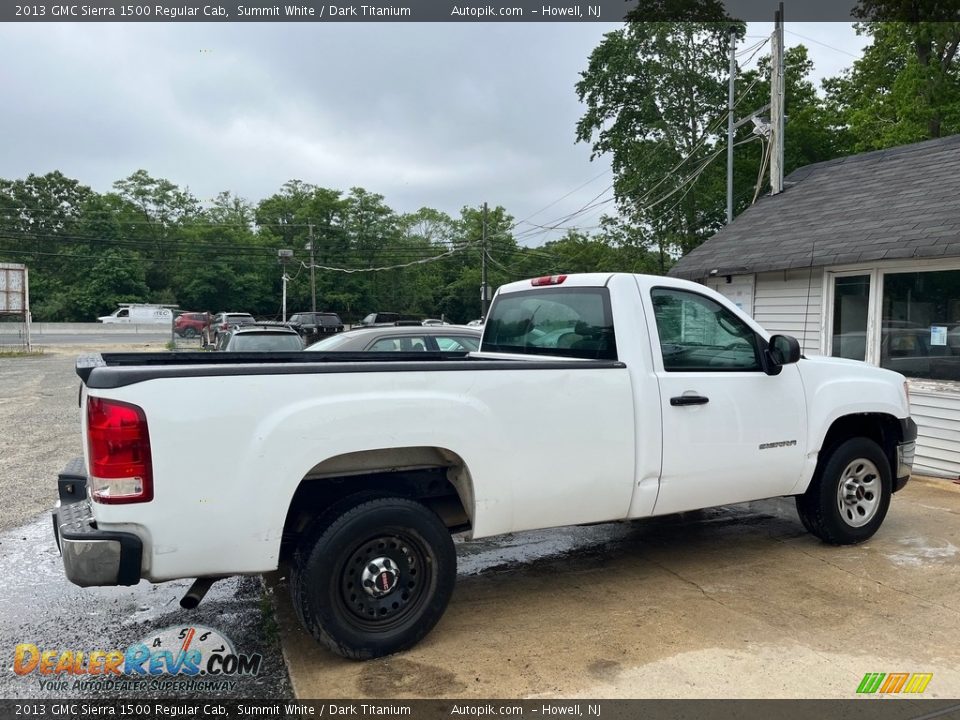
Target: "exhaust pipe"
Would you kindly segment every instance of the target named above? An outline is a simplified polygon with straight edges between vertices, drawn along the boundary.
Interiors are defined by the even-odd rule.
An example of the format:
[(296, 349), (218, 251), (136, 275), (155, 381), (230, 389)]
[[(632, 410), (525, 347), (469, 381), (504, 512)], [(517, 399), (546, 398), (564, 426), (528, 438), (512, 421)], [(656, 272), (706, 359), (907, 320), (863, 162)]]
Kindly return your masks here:
[(189, 589), (180, 601), (180, 606), (185, 609), (195, 609), (203, 599), (213, 583), (221, 578), (215, 577), (200, 577), (195, 580)]

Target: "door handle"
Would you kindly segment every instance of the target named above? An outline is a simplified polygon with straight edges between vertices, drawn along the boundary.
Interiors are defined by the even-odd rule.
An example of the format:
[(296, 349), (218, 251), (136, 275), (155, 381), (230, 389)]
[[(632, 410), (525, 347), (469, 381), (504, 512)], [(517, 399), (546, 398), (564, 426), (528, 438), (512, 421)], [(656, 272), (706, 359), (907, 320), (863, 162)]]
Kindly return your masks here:
[(670, 402), (671, 406), (701, 405), (709, 402), (709, 398), (698, 395), (680, 395), (682, 396), (671, 397)]

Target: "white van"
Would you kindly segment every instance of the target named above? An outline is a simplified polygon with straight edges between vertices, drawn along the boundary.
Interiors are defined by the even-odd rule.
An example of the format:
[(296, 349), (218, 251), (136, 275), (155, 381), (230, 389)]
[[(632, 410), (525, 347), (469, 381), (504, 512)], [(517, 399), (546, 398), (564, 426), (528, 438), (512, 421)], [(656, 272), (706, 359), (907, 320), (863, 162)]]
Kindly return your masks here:
[(124, 304), (120, 308), (110, 315), (99, 317), (98, 321), (107, 324), (123, 323), (146, 324), (163, 324), (170, 326), (173, 320), (173, 310), (171, 306), (147, 304)]

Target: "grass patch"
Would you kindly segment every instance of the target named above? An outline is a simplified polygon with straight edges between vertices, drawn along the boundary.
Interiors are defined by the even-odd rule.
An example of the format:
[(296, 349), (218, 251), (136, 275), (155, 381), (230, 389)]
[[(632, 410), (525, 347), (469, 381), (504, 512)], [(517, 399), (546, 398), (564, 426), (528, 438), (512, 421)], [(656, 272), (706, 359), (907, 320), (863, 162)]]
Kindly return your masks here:
[(272, 643), (278, 643), (280, 635), (279, 626), (274, 604), (272, 588), (263, 583), (259, 604), (262, 618), (262, 628), (265, 638)]
[(34, 349), (29, 351), (17, 349), (18, 350), (10, 349), (0, 348), (0, 358), (40, 357), (44, 355), (44, 349)]

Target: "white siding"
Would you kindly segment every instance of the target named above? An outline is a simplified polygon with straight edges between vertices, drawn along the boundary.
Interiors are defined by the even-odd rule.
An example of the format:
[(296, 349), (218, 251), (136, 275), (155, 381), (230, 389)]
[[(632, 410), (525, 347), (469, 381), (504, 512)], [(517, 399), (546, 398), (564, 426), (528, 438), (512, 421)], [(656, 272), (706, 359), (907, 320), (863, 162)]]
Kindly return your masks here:
[(821, 353), (821, 308), (823, 271), (819, 269), (807, 270), (780, 271), (756, 274), (753, 318), (769, 332), (792, 335), (797, 338), (804, 353), (815, 355)]
[(939, 382), (912, 380), (910, 384), (911, 415), (918, 425), (917, 451), (914, 468), (917, 474), (953, 477), (960, 477), (960, 383)]

